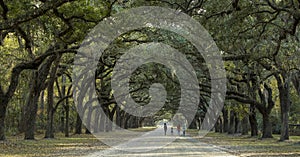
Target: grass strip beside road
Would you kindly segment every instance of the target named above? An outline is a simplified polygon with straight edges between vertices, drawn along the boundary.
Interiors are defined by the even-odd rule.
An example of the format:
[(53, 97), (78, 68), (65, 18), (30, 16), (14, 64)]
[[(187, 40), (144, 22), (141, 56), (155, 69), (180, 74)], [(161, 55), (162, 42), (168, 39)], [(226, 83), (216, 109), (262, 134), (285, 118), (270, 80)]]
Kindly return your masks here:
[[(40, 134), (36, 135), (36, 140), (23, 140), (23, 135), (8, 136), (6, 141), (0, 141), (0, 157), (22, 157), (24, 156), (29, 157), (33, 157), (35, 156), (40, 157), (57, 156), (62, 157), (60, 156), (68, 157), (81, 156), (89, 154), (98, 151), (104, 150), (110, 148), (110, 147), (106, 145), (96, 138), (91, 134), (72, 135), (69, 137), (64, 137), (64, 134), (60, 133), (56, 133), (54, 139), (44, 139), (44, 134)], [(146, 132), (155, 129), (155, 127), (144, 127), (146, 128), (128, 129), (137, 132)], [(118, 132), (110, 132), (106, 135), (114, 137), (114, 134), (118, 134)]]
[(52, 139), (43, 139), (44, 134), (36, 135), (36, 140), (23, 140), (23, 135), (13, 136), (9, 136), (7, 140), (0, 142), (0, 156), (11, 157), (19, 157), (23, 156), (30, 157), (37, 156), (41, 157), (52, 156), (81, 156), (87, 154), (87, 152), (92, 152), (94, 151), (108, 148), (109, 147), (99, 141), (92, 135), (88, 134), (76, 135), (72, 135), (69, 137), (64, 137), (63, 134), (56, 134), (56, 138)]
[(198, 133), (198, 130), (188, 130), (188, 133), (194, 138), (200, 141), (218, 146), (228, 151), (237, 155), (250, 157), (263, 156), (261, 157), (272, 156), (294, 156), (292, 157), (300, 156), (300, 136), (290, 136), (290, 140), (282, 142), (278, 141), (280, 135), (274, 135), (274, 138), (266, 139), (261, 139), (257, 137), (251, 137), (248, 135), (229, 135), (225, 133), (217, 133), (211, 132), (207, 134), (204, 138), (197, 137)]

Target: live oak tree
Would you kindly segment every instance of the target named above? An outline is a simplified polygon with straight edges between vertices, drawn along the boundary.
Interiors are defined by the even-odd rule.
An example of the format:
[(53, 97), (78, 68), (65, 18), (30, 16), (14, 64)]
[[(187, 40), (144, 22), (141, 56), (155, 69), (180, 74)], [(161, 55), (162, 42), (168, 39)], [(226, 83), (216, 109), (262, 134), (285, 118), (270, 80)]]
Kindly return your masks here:
[(266, 0), (264, 1), (250, 1), (246, 2), (238, 1), (239, 10), (234, 10), (230, 7), (222, 10), (215, 6), (225, 5), (223, 4), (215, 4), (213, 8), (207, 9), (208, 12), (213, 11), (205, 17), (209, 20), (212, 19), (219, 22), (218, 25), (214, 25), (214, 22), (206, 22), (206, 24), (211, 24), (207, 28), (213, 32), (213, 35), (219, 45), (220, 49), (224, 50), (225, 54), (235, 55), (241, 58), (247, 58), (260, 65), (266, 72), (277, 80), (277, 84), (280, 97), (282, 127), (280, 140), (288, 139), (288, 117), (290, 102), (289, 97), (290, 73), (295, 70), (299, 72), (299, 61), (296, 56), (298, 47), (295, 41), (298, 41), (299, 9), (299, 1), (272, 1)]
[[(12, 70), (10, 82), (6, 90), (1, 85), (0, 96), (1, 101), (0, 108), (1, 115), (0, 120), (1, 125), (0, 130), (0, 140), (4, 140), (5, 123), (4, 125), (6, 111), (8, 104), (15, 92), (19, 81), (19, 76), (22, 71), (28, 69), (34, 70), (33, 75), (33, 81), (27, 102), (25, 116), (30, 124), (26, 125), (25, 139), (34, 139), (34, 130), (37, 102), (40, 93), (45, 87), (45, 82), (51, 66), (56, 54), (70, 53), (74, 53), (87, 31), (100, 21), (104, 17), (109, 15), (111, 11), (111, 7), (114, 2), (104, 1), (100, 3), (98, 8), (87, 5), (85, 1), (59, 0), (57, 1), (8, 1), (10, 2), (0, 1), (1, 9), (2, 7), (0, 31), (1, 29), (1, 43), (10, 33), (20, 38), (20, 50), (27, 54), (28, 57), (26, 62), (20, 62), (13, 67)], [(74, 10), (78, 14), (69, 14)]]
[[(89, 30), (104, 18), (120, 11), (143, 5), (154, 5), (172, 8), (185, 13), (197, 20), (207, 29), (214, 39), (222, 53), (228, 78), (228, 89), (226, 107), (223, 111), (223, 128), (227, 131), (229, 109), (233, 114), (249, 116), (252, 136), (256, 136), (258, 132), (256, 110), (263, 115), (263, 138), (272, 137), (271, 113), (277, 100), (274, 95), (278, 93), (281, 112), (281, 141), (289, 138), (288, 122), (290, 117), (289, 111), (290, 107), (298, 109), (295, 93), (299, 93), (299, 36), (300, 2), (296, 0), (285, 1), (257, 0), (244, 1), (236, 0), (219, 1), (189, 0), (130, 0), (126, 1), (106, 0), (101, 1), (91, 0), (59, 0), (55, 1), (39, 0), (29, 1), (25, 0), (11, 1), (0, 0), (0, 37), (1, 65), (0, 72), (1, 76), (0, 91), (0, 140), (5, 140), (5, 120), (8, 108), (18, 106), (15, 96), (21, 97), (24, 108), (25, 139), (33, 139), (38, 107), (46, 103), (47, 109), (47, 120), (45, 137), (50, 138), (54, 137), (54, 129), (55, 113), (64, 111), (66, 115), (66, 130), (64, 134), (68, 135), (68, 125), (71, 96), (72, 90), (77, 87), (65, 86), (66, 81), (71, 85), (71, 67), (74, 55), (70, 55), (66, 53), (74, 54)], [(112, 127), (106, 118), (113, 120), (121, 127), (138, 127), (144, 119), (132, 116), (116, 105), (110, 85), (110, 79), (114, 65), (125, 50), (142, 43), (162, 42), (171, 46), (186, 55), (188, 59), (196, 70), (200, 88), (201, 97), (196, 121), (204, 117), (210, 96), (210, 81), (209, 74), (203, 59), (192, 45), (180, 36), (168, 31), (151, 28), (147, 28), (125, 33), (116, 39), (106, 51), (99, 61), (96, 78), (98, 99), (82, 103), (82, 109), (83, 113), (79, 113), (84, 120), (93, 121), (86, 128), (93, 128), (91, 132), (106, 131), (111, 131)], [(168, 92), (168, 96), (165, 106), (152, 118), (158, 120), (171, 117), (176, 112), (180, 96), (180, 85), (176, 77), (165, 66), (154, 64), (147, 64), (138, 68), (132, 75), (130, 85), (131, 91), (130, 93), (134, 100), (142, 105), (146, 105), (150, 100), (148, 92), (150, 85), (155, 82), (162, 83)], [(76, 131), (81, 132), (81, 120), (78, 115), (78, 126)], [(243, 106), (240, 112), (235, 109), (233, 103)], [(102, 116), (99, 111), (100, 107), (106, 112)], [(98, 101), (101, 105), (97, 107), (93, 101)], [(75, 116), (75, 111), (70, 113)], [(44, 102), (44, 96), (48, 100)], [(293, 117), (297, 117), (293, 111)]]

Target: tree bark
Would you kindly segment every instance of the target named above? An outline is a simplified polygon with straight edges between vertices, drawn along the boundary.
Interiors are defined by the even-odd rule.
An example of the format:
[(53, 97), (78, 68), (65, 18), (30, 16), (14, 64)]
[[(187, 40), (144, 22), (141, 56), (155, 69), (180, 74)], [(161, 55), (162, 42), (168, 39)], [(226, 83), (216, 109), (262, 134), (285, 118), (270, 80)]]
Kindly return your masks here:
[(100, 116), (100, 113), (99, 108), (95, 108), (94, 112), (95, 110), (95, 117), (94, 122), (95, 120), (94, 127), (94, 131), (93, 129), (94, 133), (98, 133), (99, 131)]
[(230, 111), (229, 123), (229, 127), (228, 134), (234, 134), (235, 128), (235, 114), (233, 110)]
[(85, 134), (91, 134), (91, 132), (87, 127), (85, 130)]
[(121, 120), (120, 123), (120, 127), (124, 129), (125, 127), (125, 120), (124, 119), (126, 118), (126, 114), (125, 111), (121, 110), (120, 112), (120, 116)]
[(76, 118), (77, 116), (76, 121), (75, 130), (75, 134), (82, 134), (82, 123), (79, 113), (77, 113), (77, 114)]
[(124, 129), (128, 129), (129, 127), (129, 123), (130, 125), (129, 121), (131, 117), (129, 114), (125, 113), (124, 114), (123, 123), (123, 127)]
[(65, 131), (65, 137), (69, 137), (69, 107), (68, 98), (66, 101), (66, 104), (64, 108), (65, 109), (66, 119), (65, 124), (65, 128), (64, 133)]
[(272, 125), (270, 121), (269, 113), (264, 113), (262, 114), (263, 118), (263, 125), (262, 134), (262, 138), (273, 138), (272, 133)]
[[(16, 65), (12, 70), (11, 77), (7, 91), (5, 92), (0, 84), (0, 109), (0, 113), (4, 113), (4, 114), (1, 115), (0, 120), (1, 127), (5, 128), (5, 121), (4, 123), (5, 118), (5, 112), (7, 111), (1, 111), (4, 109), (6, 110), (9, 102), (12, 98), (17, 88), (19, 82), (19, 78), (22, 71), (26, 69), (32, 69), (37, 70), (44, 61), (48, 58), (52, 58), (51, 57), (53, 54), (52, 50), (53, 51), (56, 47), (57, 49), (57, 45), (53, 46), (51, 46), (46, 52), (38, 57), (37, 57), (31, 61), (27, 62), (23, 62)], [(0, 136), (1, 136), (0, 140), (3, 139), (5, 139), (5, 134), (3, 130), (6, 130), (0, 128)], [(49, 60), (45, 62), (47, 63), (52, 62), (51, 59), (48, 59)], [(24, 114), (24, 119), (26, 119), (25, 115)], [(46, 67), (44, 67), (40, 69), (44, 69)], [(26, 126), (27, 125), (24, 125), (24, 129)], [(25, 113), (25, 108), (24, 111)]]
[(225, 106), (222, 111), (223, 117), (223, 132), (228, 132), (228, 111), (229, 110), (225, 109)]
[(54, 114), (53, 109), (52, 111), (48, 111), (47, 120), (47, 125), (45, 135), (44, 139), (45, 138), (54, 138), (54, 134), (53, 121)]
[(287, 76), (287, 74), (282, 74), (280, 78), (279, 74), (276, 74), (275, 77), (276, 78), (279, 92), (280, 105), (281, 111), (281, 132), (280, 141), (289, 140), (289, 119), (290, 103), (291, 103), (289, 90), (290, 90), (289, 82)]
[(60, 59), (61, 56), (59, 54), (54, 62), (54, 65), (50, 72), (50, 77), (48, 82), (47, 93), (47, 125), (46, 129), (45, 138), (54, 138), (54, 130), (53, 125), (55, 109), (54, 106), (54, 83), (56, 78), (56, 74), (58, 67)]
[(221, 117), (219, 118), (220, 122), (220, 127), (219, 125), (220, 129), (220, 133), (223, 133), (224, 132), (223, 127), (223, 121)]
[(272, 98), (272, 89), (266, 84), (264, 84), (265, 92), (264, 94), (261, 90), (258, 90), (261, 101), (263, 105), (259, 108), (259, 110), (263, 117), (263, 133), (262, 138), (272, 138), (272, 125), (270, 121), (270, 115), (271, 111), (275, 104)]
[(134, 116), (130, 116), (127, 121), (127, 124), (128, 128), (133, 128), (133, 120)]
[(64, 133), (65, 129), (65, 111), (63, 110), (61, 110), (60, 117), (60, 124), (59, 129), (61, 133)]
[(104, 108), (105, 113), (106, 113), (107, 120), (106, 121), (106, 127), (105, 131), (108, 132), (113, 130), (113, 118), (114, 116), (118, 105), (116, 104), (114, 104), (114, 106), (112, 110), (110, 112), (110, 110), (108, 106)]
[[(290, 88), (286, 87), (278, 91), (280, 92), (279, 97), (280, 97), (281, 115), (282, 122), (281, 127), (281, 134), (280, 139), (281, 141), (288, 140), (289, 140), (289, 118), (290, 104), (289, 93), (289, 89)], [(286, 85), (288, 86), (290, 85)]]
[(234, 122), (235, 120), (234, 125), (235, 123), (234, 128), (234, 133), (241, 133), (241, 128), (240, 124), (241, 126), (240, 120), (236, 112), (234, 115)]
[(299, 96), (300, 96), (300, 72), (298, 72), (292, 75), (292, 82)]
[(256, 116), (255, 107), (254, 105), (250, 105), (250, 109), (249, 120), (251, 131), (251, 135), (252, 137), (257, 136), (258, 136), (258, 129)]
[(0, 108), (0, 141), (5, 140), (6, 140), (5, 133), (5, 121), (6, 113), (6, 109), (8, 102), (6, 99), (5, 101), (3, 97), (1, 97), (0, 100), (1, 101)]
[(192, 121), (189, 127), (189, 129), (197, 129), (197, 123), (196, 118), (198, 117), (195, 117)]
[(218, 118), (215, 124), (214, 129), (215, 127), (215, 132), (220, 132), (220, 119)]
[(105, 132), (109, 132), (112, 131), (112, 123), (109, 121), (111, 121), (110, 118), (110, 113), (108, 108), (106, 108), (105, 111), (105, 118), (106, 116), (105, 121)]
[(100, 123), (99, 130), (100, 132), (104, 132), (105, 130), (105, 126), (106, 120), (105, 119), (106, 115), (102, 112), (102, 114), (100, 114)]
[(143, 127), (144, 123), (143, 125), (145, 118), (146, 117), (142, 117), (138, 118), (138, 123), (139, 123), (138, 127)]
[[(25, 113), (26, 105), (25, 107), (26, 103), (26, 100), (24, 104), (24, 105), (21, 106), (21, 111), (20, 116), (18, 129), (19, 133), (24, 133), (25, 131)], [(25, 97), (28, 95), (24, 96)]]
[(38, 70), (33, 73), (34, 77), (32, 85), (30, 89), (29, 97), (28, 98), (26, 103), (25, 116), (25, 123), (26, 121), (25, 128), (25, 135), (24, 139), (28, 140), (32, 140), (34, 139), (35, 125), (37, 113), (38, 105), (38, 99), (42, 90), (44, 90), (44, 89), (46, 86), (45, 82), (49, 73), (52, 63), (57, 57), (54, 55), (50, 57), (49, 57), (44, 64), (42, 64)]
[[(27, 100), (25, 112), (25, 135), (24, 139), (27, 140), (34, 140), (35, 125), (37, 113), (38, 104), (39, 92), (37, 85), (37, 80), (38, 80), (37, 78), (33, 80), (34, 82), (33, 86), (31, 88), (28, 99)], [(37, 73), (34, 74), (37, 75)]]
[(241, 131), (242, 135), (248, 135), (249, 129), (249, 123), (248, 116), (245, 116), (242, 120), (241, 127), (242, 125), (242, 130)]
[(86, 129), (85, 134), (91, 134), (90, 129), (91, 131), (92, 124), (91, 126), (92, 120), (91, 122), (92, 116), (92, 114), (93, 110), (91, 105), (88, 105), (88, 111), (86, 123)]
[(117, 129), (122, 127), (121, 111), (120, 107), (117, 105), (116, 112), (116, 122), (117, 128), (116, 126)]

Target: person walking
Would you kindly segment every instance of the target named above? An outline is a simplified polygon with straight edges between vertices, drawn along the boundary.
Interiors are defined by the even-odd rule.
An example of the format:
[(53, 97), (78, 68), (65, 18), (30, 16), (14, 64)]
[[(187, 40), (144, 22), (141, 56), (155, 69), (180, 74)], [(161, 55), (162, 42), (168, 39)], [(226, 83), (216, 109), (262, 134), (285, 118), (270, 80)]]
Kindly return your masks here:
[(166, 137), (167, 128), (167, 125), (168, 124), (164, 123), (164, 131)]
[(178, 136), (180, 136), (180, 124), (178, 124), (177, 127)]

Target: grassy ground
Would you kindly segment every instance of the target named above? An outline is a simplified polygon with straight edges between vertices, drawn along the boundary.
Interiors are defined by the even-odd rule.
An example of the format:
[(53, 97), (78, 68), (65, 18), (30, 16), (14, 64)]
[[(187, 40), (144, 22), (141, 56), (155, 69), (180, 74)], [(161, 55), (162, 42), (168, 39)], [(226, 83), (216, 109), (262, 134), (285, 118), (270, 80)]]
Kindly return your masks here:
[(79, 135), (72, 135), (66, 139), (62, 134), (57, 134), (55, 139), (44, 139), (42, 134), (36, 136), (36, 140), (23, 140), (23, 136), (16, 136), (8, 137), (7, 141), (0, 142), (0, 156), (4, 156), (9, 157), (14, 156), (18, 157), (19, 156), (24, 156), (28, 157), (37, 156), (41, 157), (50, 156), (81, 156), (90, 153), (94, 152), (94, 151), (108, 148), (108, 146), (104, 145), (91, 135), (85, 135), (87, 134)]
[(300, 156), (300, 136), (291, 136), (289, 141), (281, 142), (278, 141), (279, 137), (279, 135), (274, 135), (274, 138), (270, 139), (261, 139), (254, 137), (245, 136), (231, 135), (216, 133), (212, 133), (212, 132), (208, 134), (203, 138), (197, 138), (196, 135), (198, 134), (198, 130), (189, 130), (188, 132), (194, 137), (203, 142), (213, 144), (219, 146), (225, 150), (237, 155), (244, 156), (249, 156), (253, 157), (260, 156), (264, 157), (269, 156), (294, 156), (292, 157)]
[[(81, 156), (101, 150), (107, 149), (109, 147), (102, 143), (92, 135), (88, 135), (84, 134), (80, 135), (72, 135), (66, 139), (62, 134), (56, 134), (56, 139), (43, 139), (44, 133), (36, 136), (37, 140), (27, 141), (23, 140), (23, 135), (13, 136), (9, 136), (7, 140), (8, 141), (0, 142), (0, 157), (4, 156), (9, 157), (14, 156), (19, 157), (24, 156), (28, 157), (37, 156), (41, 157), (52, 156), (64, 156), (66, 157)], [(199, 140), (206, 143), (213, 144), (219, 146), (225, 150), (232, 153), (236, 155), (245, 156), (264, 156), (262, 157), (271, 156), (300, 156), (300, 136), (291, 136), (291, 140), (283, 142), (278, 142), (279, 136), (275, 134), (273, 139), (264, 139), (252, 138), (248, 136), (236, 136), (224, 134), (214, 133), (210, 133), (203, 138), (197, 138), (198, 133), (197, 130), (188, 130), (188, 133)], [(131, 129), (138, 132), (150, 131), (155, 128), (145, 128), (141, 129)]]
[[(86, 155), (91, 153), (109, 148), (109, 147), (97, 139), (92, 135), (83, 134), (81, 135), (72, 135), (66, 138), (63, 134), (57, 133), (59, 134), (55, 134), (55, 139), (44, 139), (44, 134), (40, 134), (36, 135), (36, 140), (23, 140), (23, 135), (12, 136), (8, 136), (6, 141), (0, 142), (0, 157), (30, 157), (48, 157), (52, 156), (63, 157), (68, 157), (81, 156)], [(141, 132), (153, 130), (154, 128), (142, 128), (137, 129), (130, 129), (137, 132)]]

